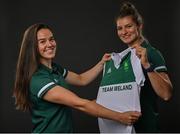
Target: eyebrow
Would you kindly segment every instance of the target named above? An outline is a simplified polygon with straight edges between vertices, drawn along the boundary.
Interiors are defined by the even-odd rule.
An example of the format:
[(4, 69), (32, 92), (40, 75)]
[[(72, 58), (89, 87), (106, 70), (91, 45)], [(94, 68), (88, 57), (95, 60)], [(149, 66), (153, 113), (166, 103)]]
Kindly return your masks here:
[[(38, 41), (45, 40), (47, 39), (45, 38), (42, 38), (38, 39)], [(51, 39), (55, 37), (53, 35), (48, 38), (49, 39)]]

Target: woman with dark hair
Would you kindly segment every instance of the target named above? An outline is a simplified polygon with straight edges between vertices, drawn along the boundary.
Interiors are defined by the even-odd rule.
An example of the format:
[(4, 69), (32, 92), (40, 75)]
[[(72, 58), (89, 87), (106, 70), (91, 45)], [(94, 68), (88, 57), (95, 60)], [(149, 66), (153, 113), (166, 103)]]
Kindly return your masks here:
[(15, 102), (17, 109), (25, 111), (30, 110), (32, 117), (32, 122), (34, 125), (33, 132), (41, 133), (44, 132), (72, 132), (72, 124), (70, 107), (74, 108), (87, 113), (93, 116), (105, 118), (110, 119), (126, 124), (131, 124), (138, 120), (140, 113), (134, 111), (121, 113), (110, 110), (98, 104), (94, 101), (89, 100), (80, 98), (68, 89), (68, 83), (75, 85), (82, 86), (86, 85), (93, 81), (96, 77), (102, 70), (104, 63), (110, 59), (110, 54), (105, 54), (102, 59), (99, 63), (89, 70), (81, 74), (77, 74), (73, 72), (69, 71), (57, 64), (53, 62), (56, 52), (56, 42), (51, 29), (48, 25), (42, 24), (34, 24), (27, 29), (24, 34), (17, 64), (16, 76), (15, 83), (14, 92)]
[[(112, 60), (105, 62), (104, 72), (100, 87), (97, 98), (97, 103), (98, 103), (110, 109), (121, 112), (134, 109), (140, 112), (140, 110), (142, 115), (138, 121), (134, 124), (136, 132), (158, 132), (158, 113), (156, 103), (158, 97), (159, 97), (166, 101), (170, 99), (172, 94), (172, 85), (168, 75), (167, 70), (164, 59), (159, 51), (153, 47), (151, 45), (145, 38), (142, 33), (143, 25), (143, 20), (141, 16), (138, 12), (134, 5), (128, 2), (124, 2), (121, 7), (118, 17), (116, 19), (117, 33), (121, 41), (129, 47), (121, 53), (112, 53)], [(99, 125), (101, 132), (111, 133), (118, 132), (122, 132), (127, 133), (134, 131), (133, 126), (117, 124), (116, 122), (110, 121), (103, 119), (99, 119)]]

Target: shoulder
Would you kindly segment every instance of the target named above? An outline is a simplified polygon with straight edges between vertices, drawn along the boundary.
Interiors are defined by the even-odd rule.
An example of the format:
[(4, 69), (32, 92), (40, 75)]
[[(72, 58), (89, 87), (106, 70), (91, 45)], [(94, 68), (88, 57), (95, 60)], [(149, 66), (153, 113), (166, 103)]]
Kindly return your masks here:
[(49, 77), (49, 73), (45, 71), (38, 69), (32, 76), (31, 81), (36, 82), (41, 79), (44, 78), (48, 78)]
[(147, 54), (149, 62), (151, 63), (156, 71), (164, 71), (166, 72), (167, 70), (165, 60), (162, 54), (158, 49), (151, 45), (152, 44), (147, 43), (145, 46), (145, 47), (147, 50)]
[(41, 87), (39, 86), (46, 84), (44, 83), (49, 83), (53, 81), (52, 79), (51, 81), (51, 78), (48, 72), (46, 72), (41, 70), (37, 70), (33, 75), (30, 81), (30, 89), (34, 89), (32, 90), (39, 88)]
[(153, 46), (156, 46), (151, 44), (147, 41), (145, 42), (144, 42), (142, 46), (147, 49), (147, 50), (149, 54), (157, 54), (161, 52), (158, 50), (158, 49)]
[(48, 91), (48, 90), (56, 85), (53, 79), (54, 78), (51, 78), (48, 72), (41, 70), (36, 70), (38, 71), (34, 73), (30, 81), (30, 92), (35, 95), (39, 97), (40, 97), (46, 92), (44, 91)]
[(153, 60), (158, 59), (163, 61), (164, 62), (165, 62), (164, 58), (162, 54), (158, 49), (153, 46), (149, 44), (148, 44), (147, 48), (148, 58), (149, 56), (150, 60)]

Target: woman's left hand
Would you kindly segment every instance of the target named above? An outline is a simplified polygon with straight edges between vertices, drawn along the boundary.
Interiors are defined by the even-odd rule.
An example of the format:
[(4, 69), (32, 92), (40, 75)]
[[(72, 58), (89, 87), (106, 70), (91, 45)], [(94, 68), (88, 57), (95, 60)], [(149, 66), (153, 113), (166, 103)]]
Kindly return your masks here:
[(148, 60), (147, 53), (147, 49), (140, 46), (134, 46), (134, 47), (136, 50), (136, 55), (140, 58), (142, 66), (146, 69), (150, 67), (150, 64)]

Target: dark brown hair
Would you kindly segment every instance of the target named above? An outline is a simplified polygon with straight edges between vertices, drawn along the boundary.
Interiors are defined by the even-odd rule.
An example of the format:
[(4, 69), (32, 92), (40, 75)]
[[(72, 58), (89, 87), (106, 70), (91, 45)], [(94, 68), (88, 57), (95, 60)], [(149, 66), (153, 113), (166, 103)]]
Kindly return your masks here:
[(143, 20), (141, 15), (139, 13), (135, 7), (132, 3), (125, 1), (127, 2), (124, 2), (120, 8), (120, 11), (117, 17), (116, 16), (116, 21), (121, 18), (128, 16), (132, 16), (132, 18), (137, 25), (140, 26), (138, 25), (143, 24)]
[(29, 95), (29, 85), (31, 78), (33, 74), (37, 69), (39, 64), (39, 56), (38, 47), (37, 32), (41, 29), (50, 29), (49, 26), (46, 25), (41, 23), (39, 23), (31, 26), (25, 31), (21, 45), (21, 46), (17, 63), (16, 71), (14, 88), (13, 95), (15, 97), (15, 101), (16, 109), (18, 109), (24, 111), (29, 110), (30, 106)]

